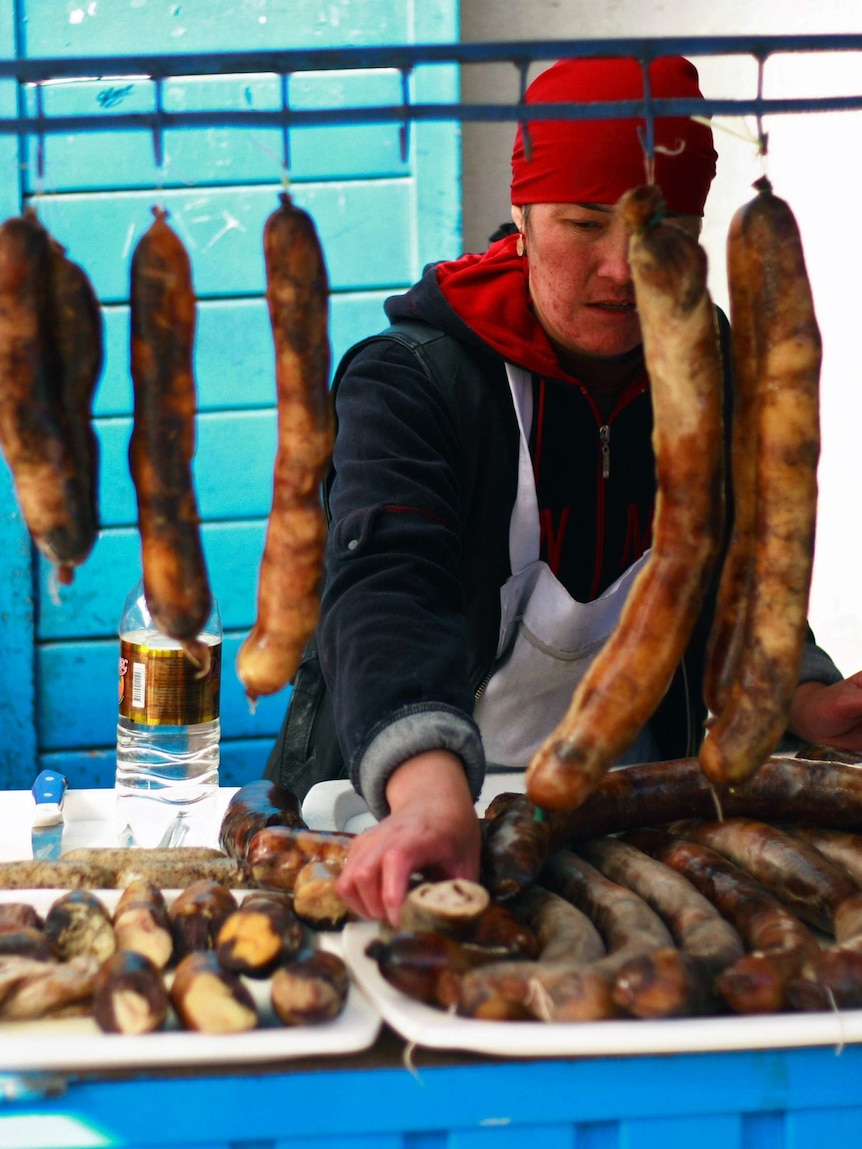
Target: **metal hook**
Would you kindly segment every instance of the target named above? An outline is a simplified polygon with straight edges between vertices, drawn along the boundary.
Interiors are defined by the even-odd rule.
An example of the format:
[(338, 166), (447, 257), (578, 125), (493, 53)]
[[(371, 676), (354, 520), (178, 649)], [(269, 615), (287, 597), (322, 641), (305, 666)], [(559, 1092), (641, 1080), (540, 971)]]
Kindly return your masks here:
[(161, 174), (164, 164), (163, 131), (163, 81), (161, 76), (153, 77), (154, 86), (155, 106), (153, 128), (152, 132), (154, 157), (157, 169)]
[(280, 77), (281, 101), (281, 108), (282, 116), (281, 123), (283, 166), (284, 175), (287, 180), (291, 163), (289, 125), (290, 110), (288, 93), (289, 73), (282, 73)]
[[(519, 125), (521, 130), (522, 142), (525, 160), (528, 164), (532, 158), (532, 138), (528, 121), (522, 120)], [(519, 104), (524, 105), (526, 101), (527, 80), (529, 63), (521, 60), (517, 65), (519, 72)]]
[[(406, 116), (399, 129), (400, 158), (402, 163), (406, 163), (409, 155), (410, 137), (410, 118)], [(405, 111), (410, 108), (410, 100), (409, 81), (412, 72), (412, 68), (403, 68), (401, 72), (401, 87), (402, 101)]]

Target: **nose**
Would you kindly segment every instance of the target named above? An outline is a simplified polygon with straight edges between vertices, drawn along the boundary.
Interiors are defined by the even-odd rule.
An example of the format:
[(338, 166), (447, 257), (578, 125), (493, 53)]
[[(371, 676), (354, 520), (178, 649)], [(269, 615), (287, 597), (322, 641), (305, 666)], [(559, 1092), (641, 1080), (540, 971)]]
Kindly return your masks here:
[(631, 282), (631, 273), (628, 260), (629, 238), (628, 232), (620, 220), (615, 220), (613, 226), (608, 229), (601, 246), (598, 271), (600, 277), (619, 286), (628, 286)]

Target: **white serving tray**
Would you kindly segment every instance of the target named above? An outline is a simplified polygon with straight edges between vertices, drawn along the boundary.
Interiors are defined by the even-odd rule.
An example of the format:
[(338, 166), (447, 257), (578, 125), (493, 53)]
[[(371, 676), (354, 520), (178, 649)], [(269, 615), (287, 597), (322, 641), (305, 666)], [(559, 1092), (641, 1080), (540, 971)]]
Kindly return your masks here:
[(421, 1047), (462, 1051), (500, 1057), (599, 1056), (705, 1052), (832, 1045), (839, 1051), (845, 1045), (862, 1041), (862, 1010), (655, 1020), (626, 1019), (573, 1023), (547, 1023), (536, 1021), (488, 1021), (465, 1018), (416, 1002), (395, 989), (380, 974), (376, 962), (365, 955), (365, 948), (378, 934), (376, 922), (348, 923), (343, 934), (344, 953), (356, 979), (387, 1023), (404, 1039)]
[[(91, 1018), (72, 1018), (26, 1022), (0, 1022), (0, 1071), (51, 1070), (86, 1070), (153, 1067), (196, 1067), (221, 1064), (253, 1065), (280, 1060), (355, 1053), (373, 1045), (382, 1023), (379, 1013), (353, 981), (344, 1011), (336, 1019), (317, 1025), (284, 1027), (274, 1015), (269, 998), (270, 980), (244, 979), (258, 1006), (261, 1017), (260, 1027), (245, 1033), (218, 1035), (182, 1031), (172, 1013), (164, 1030), (136, 1036), (103, 1033)], [(30, 903), (43, 915), (62, 890), (0, 890), (0, 901)], [(341, 954), (343, 941), (339, 933), (316, 934), (317, 945)], [(114, 909), (120, 890), (94, 891), (110, 911)], [(180, 891), (165, 891), (166, 899), (170, 902)], [(249, 891), (235, 891), (238, 901)]]

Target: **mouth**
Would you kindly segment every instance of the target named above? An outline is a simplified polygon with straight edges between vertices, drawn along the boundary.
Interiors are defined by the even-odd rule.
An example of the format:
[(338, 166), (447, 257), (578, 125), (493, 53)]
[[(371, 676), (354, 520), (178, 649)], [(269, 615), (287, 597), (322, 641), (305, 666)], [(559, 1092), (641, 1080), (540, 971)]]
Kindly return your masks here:
[(596, 309), (613, 312), (628, 313), (633, 313), (637, 310), (634, 301), (621, 301), (601, 300), (590, 303), (589, 306)]

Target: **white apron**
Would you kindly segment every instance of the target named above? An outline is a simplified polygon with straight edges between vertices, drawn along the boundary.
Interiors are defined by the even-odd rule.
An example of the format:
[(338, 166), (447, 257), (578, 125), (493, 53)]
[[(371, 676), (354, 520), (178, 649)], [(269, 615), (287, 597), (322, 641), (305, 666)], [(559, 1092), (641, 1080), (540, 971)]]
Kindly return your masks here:
[[(507, 363), (507, 374), (520, 430), (518, 489), (511, 520), (509, 543), (512, 575), (501, 589), (501, 625), (494, 670), (474, 709), (474, 717), (481, 730), (488, 766), (525, 769), (535, 751), (560, 721), (571, 703), (572, 693), (616, 624), (634, 578), (646, 561), (647, 551), (595, 600), (584, 604), (572, 598), (540, 556), (540, 523), (529, 441), (532, 418), (532, 387), (530, 374)], [(618, 764), (654, 760), (660, 755), (646, 726), (632, 747), (618, 760)]]

